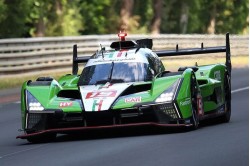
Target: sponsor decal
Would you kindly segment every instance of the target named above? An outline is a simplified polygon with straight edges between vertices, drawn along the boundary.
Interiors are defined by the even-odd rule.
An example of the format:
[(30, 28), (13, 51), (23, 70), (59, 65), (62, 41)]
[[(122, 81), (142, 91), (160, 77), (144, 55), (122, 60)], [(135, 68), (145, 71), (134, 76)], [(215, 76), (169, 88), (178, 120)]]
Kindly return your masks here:
[(98, 90), (104, 88), (108, 88), (112, 86), (112, 84), (108, 82), (106, 84), (100, 85), (100, 88), (99, 86)]
[(115, 52), (116, 51), (111, 51), (109, 54), (109, 58), (112, 58)]
[(98, 100), (94, 100), (92, 107), (92, 111), (96, 111), (95, 110), (97, 106), (97, 111), (100, 111), (102, 106), (103, 100), (99, 100), (98, 102)]
[(198, 112), (199, 115), (204, 115), (203, 105), (202, 101), (202, 97), (199, 93), (197, 96), (197, 100)]
[[(81, 85), (80, 90), (85, 111), (87, 112), (98, 111), (98, 110), (101, 111), (109, 110), (112, 105), (117, 98), (125, 89), (131, 85), (133, 84), (131, 83), (124, 83), (114, 84), (110, 85), (109, 83), (105, 84), (102, 84), (102, 88), (100, 88), (100, 85), (96, 85), (82, 86)], [(125, 96), (122, 100), (124, 101), (124, 98), (126, 98)], [(109, 87), (110, 88), (105, 88), (105, 87)]]
[(137, 59), (135, 58), (118, 58), (120, 59), (116, 58), (118, 59), (108, 59), (96, 60), (95, 59), (93, 63), (98, 63), (102, 62), (100, 63), (111, 62), (118, 62), (127, 61), (125, 62), (130, 61), (134, 61)]
[(185, 106), (191, 104), (191, 102), (190, 98), (186, 98), (185, 100), (180, 102), (181, 107), (182, 106)]
[(87, 99), (94, 98), (100, 98), (111, 97), (115, 97), (117, 92), (118, 91), (113, 90), (111, 91), (100, 91), (92, 92), (88, 92), (85, 98)]
[(124, 99), (125, 103), (134, 103), (141, 102), (141, 97), (140, 96), (138, 97), (132, 97), (126, 98)]
[(220, 81), (221, 79), (221, 75), (220, 71), (215, 71), (214, 73), (214, 77), (215, 79)]
[(113, 58), (115, 54), (115, 52), (116, 54), (117, 52), (116, 57), (121, 57), (124, 51), (125, 52), (128, 50), (120, 50), (119, 52), (115, 51), (111, 51), (108, 55), (108, 58)]
[(73, 102), (60, 102), (59, 105), (59, 107), (69, 107), (73, 105)]
[(122, 50), (118, 52), (117, 57), (121, 57), (123, 52), (128, 51), (126, 50)]

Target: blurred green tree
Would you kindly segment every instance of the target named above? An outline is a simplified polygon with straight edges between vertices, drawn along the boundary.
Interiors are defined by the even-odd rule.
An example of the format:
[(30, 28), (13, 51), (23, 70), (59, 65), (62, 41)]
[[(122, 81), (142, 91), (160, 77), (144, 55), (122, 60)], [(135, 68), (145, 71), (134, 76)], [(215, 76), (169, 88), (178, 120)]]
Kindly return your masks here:
[(110, 34), (116, 32), (119, 28), (119, 15), (117, 14), (120, 10), (117, 10), (117, 3), (119, 3), (119, 0), (101, 0), (103, 1), (97, 0), (81, 0), (79, 6), (80, 10), (80, 14), (81, 14), (83, 19), (82, 20), (83, 29), (81, 30), (81, 34)]
[(52, 4), (52, 6), (48, 11), (47, 19), (47, 23), (46, 28), (47, 26), (46, 36), (73, 36), (80, 35), (80, 31), (83, 27), (82, 22), (83, 17), (80, 13), (79, 4), (79, 0), (72, 1), (68, 0), (54, 0)]
[(0, 0), (0, 38), (28, 37), (39, 36), (71, 36), (93, 34), (111, 34), (116, 33), (121, 29), (125, 29), (130, 33), (178, 33), (202, 33), (219, 34), (228, 32), (236, 34), (247, 34), (249, 25), (249, 2), (245, 0), (190, 0), (186, 1), (172, 0), (93, 0), (29, 0)]
[(30, 5), (29, 1), (23, 0), (22, 1), (18, 0), (0, 0), (0, 10), (1, 14), (0, 19), (0, 38), (12, 38), (16, 37), (29, 36), (28, 34), (29, 28), (26, 23), (27, 23), (27, 18), (30, 12)]
[(196, 0), (183, 1), (173, 0), (165, 0), (163, 5), (165, 14), (162, 17), (161, 32), (164, 33), (207, 33), (211, 34), (215, 33), (219, 34), (228, 32), (236, 34), (248, 33), (248, 28), (249, 24), (248, 19), (249, 2), (244, 0), (204, 0), (200, 1)]
[(82, 26), (81, 22), (82, 18), (80, 14), (79, 13), (79, 0), (72, 1), (68, 0), (56, 0), (52, 1), (48, 0), (29, 0), (33, 2), (32, 4), (31, 11), (29, 17), (29, 23), (32, 25), (30, 29), (30, 34), (33, 36), (67, 36), (80, 35), (79, 31), (81, 30)]

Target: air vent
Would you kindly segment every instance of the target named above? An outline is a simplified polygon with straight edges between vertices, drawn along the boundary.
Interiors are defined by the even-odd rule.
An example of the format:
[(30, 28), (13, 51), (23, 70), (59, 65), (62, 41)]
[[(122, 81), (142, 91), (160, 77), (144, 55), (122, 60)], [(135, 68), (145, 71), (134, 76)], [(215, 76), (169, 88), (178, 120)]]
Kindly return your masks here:
[(62, 90), (56, 95), (59, 97), (66, 98), (77, 99), (81, 99), (81, 96), (79, 91), (77, 90)]
[(138, 46), (136, 42), (132, 41), (117, 41), (119, 42), (115, 42), (111, 43), (110, 47), (114, 49), (124, 49), (137, 48)]
[(134, 85), (131, 86), (126, 89), (121, 95), (122, 96), (124, 96), (136, 93), (147, 91), (151, 89), (152, 85), (151, 83), (148, 84)]
[(198, 84), (200, 85), (204, 85), (208, 83), (208, 81), (206, 80), (197, 80)]

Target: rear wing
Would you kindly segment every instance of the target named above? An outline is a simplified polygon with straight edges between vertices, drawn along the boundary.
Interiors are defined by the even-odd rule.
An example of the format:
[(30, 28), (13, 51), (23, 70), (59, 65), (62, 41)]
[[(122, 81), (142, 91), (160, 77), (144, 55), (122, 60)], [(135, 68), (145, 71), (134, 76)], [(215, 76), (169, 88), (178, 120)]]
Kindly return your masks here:
[(231, 63), (231, 59), (230, 46), (229, 33), (227, 33), (226, 36), (226, 44), (225, 46), (209, 47), (203, 47), (203, 43), (201, 43), (201, 48), (194, 48), (182, 49), (178, 49), (178, 45), (176, 45), (176, 49), (174, 50), (168, 50), (154, 51), (159, 57), (172, 56), (192, 55), (199, 54), (217, 53), (221, 52), (225, 52), (226, 54), (226, 60), (225, 64), (227, 68), (228, 72), (228, 73), (231, 77), (231, 70), (232, 66)]
[[(203, 54), (214, 53), (225, 52), (226, 54), (226, 64), (225, 62), (228, 72), (228, 73), (231, 77), (231, 70), (232, 66), (231, 65), (231, 61), (230, 46), (229, 33), (227, 33), (226, 36), (226, 44), (225, 46), (209, 47), (203, 47), (203, 43), (201, 44), (201, 48), (197, 48), (179, 49), (177, 44), (175, 50), (168, 50), (154, 51), (159, 57), (172, 56), (192, 55), (199, 54)], [(73, 62), (72, 71), (73, 75), (77, 75), (78, 71), (78, 63), (86, 63), (90, 58), (90, 56), (78, 57), (77, 54), (77, 45), (74, 45), (73, 48)]]

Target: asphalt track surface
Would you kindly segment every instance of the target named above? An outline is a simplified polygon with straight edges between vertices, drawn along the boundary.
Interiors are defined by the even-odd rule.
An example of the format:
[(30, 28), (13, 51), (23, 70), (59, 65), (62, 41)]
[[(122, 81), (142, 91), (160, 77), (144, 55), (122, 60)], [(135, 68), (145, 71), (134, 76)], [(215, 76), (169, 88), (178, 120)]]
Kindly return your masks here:
[(151, 166), (212, 166), (244, 166), (249, 164), (249, 68), (235, 69), (232, 74), (232, 115), (230, 123), (203, 123), (198, 130), (192, 131), (175, 130), (158, 131), (143, 128), (135, 129), (128, 129), (116, 131), (98, 131), (83, 133), (80, 135), (60, 135), (54, 143), (30, 144), (25, 140), (14, 138), (21, 133), (17, 131), (21, 127), (20, 112), (20, 103), (16, 102), (10, 103), (0, 104), (0, 166), (47, 166), (68, 165), (73, 166), (77, 165), (84, 166), (132, 166), (136, 165)]

